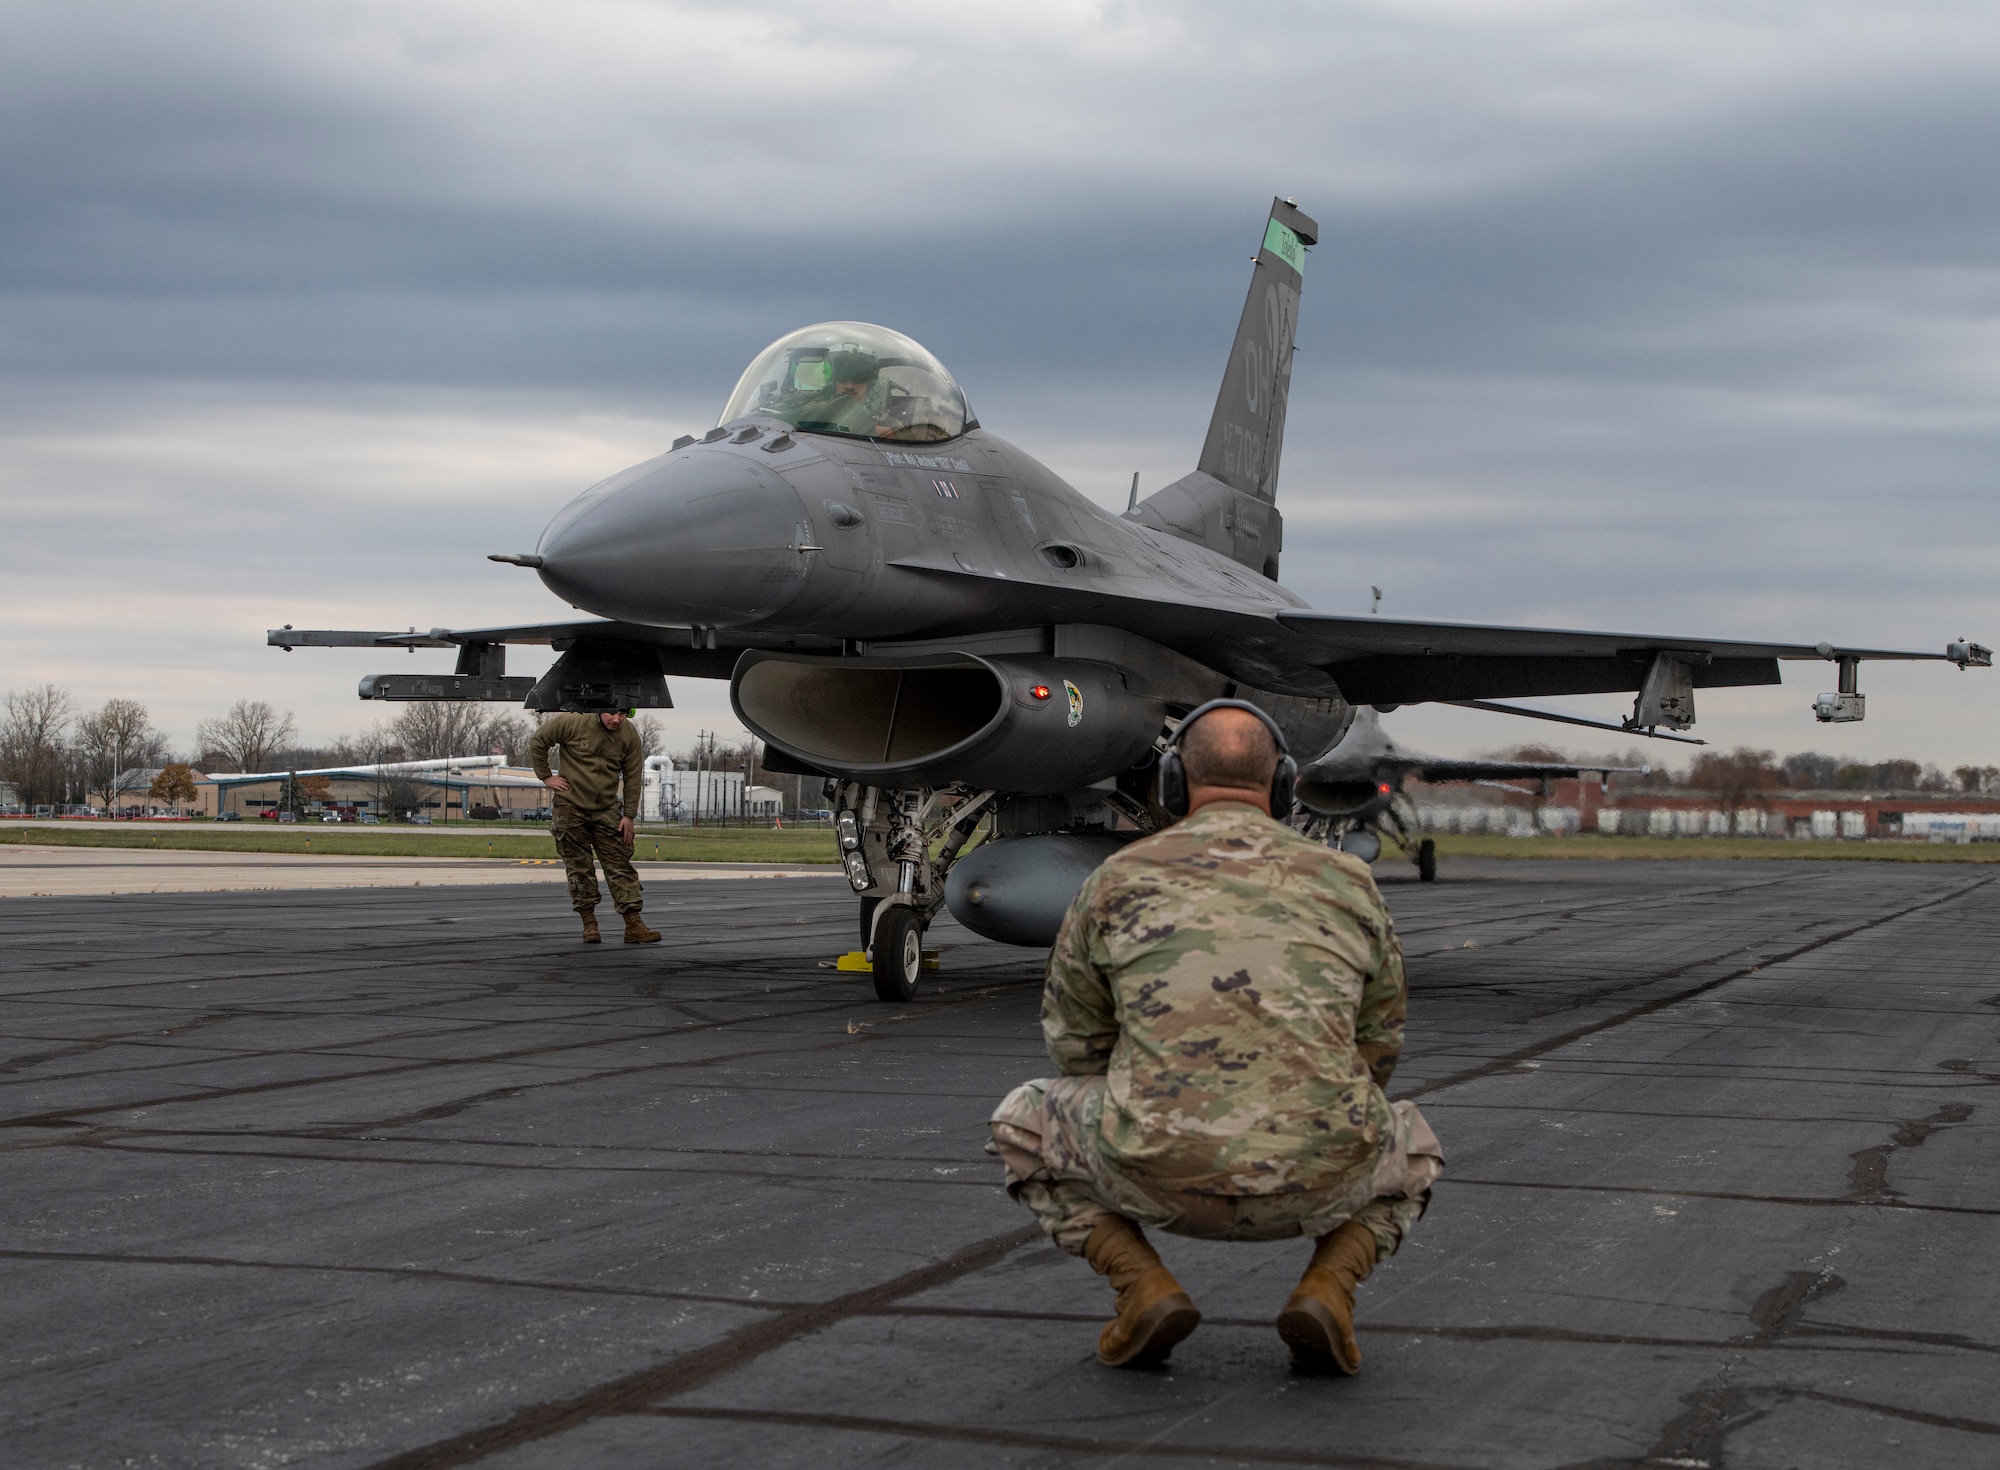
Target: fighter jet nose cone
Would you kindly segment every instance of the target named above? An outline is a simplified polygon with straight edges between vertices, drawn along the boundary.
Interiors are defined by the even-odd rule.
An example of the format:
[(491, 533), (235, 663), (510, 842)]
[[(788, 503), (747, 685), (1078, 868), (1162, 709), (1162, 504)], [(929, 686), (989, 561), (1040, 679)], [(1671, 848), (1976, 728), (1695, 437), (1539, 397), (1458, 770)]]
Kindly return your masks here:
[(779, 475), (724, 448), (669, 455), (634, 468), (585, 493), (558, 515), (541, 538), (539, 575), (550, 590), (575, 606), (608, 618), (649, 623), (740, 623), (767, 617), (798, 594), (809, 566), (810, 526), (803, 502)]

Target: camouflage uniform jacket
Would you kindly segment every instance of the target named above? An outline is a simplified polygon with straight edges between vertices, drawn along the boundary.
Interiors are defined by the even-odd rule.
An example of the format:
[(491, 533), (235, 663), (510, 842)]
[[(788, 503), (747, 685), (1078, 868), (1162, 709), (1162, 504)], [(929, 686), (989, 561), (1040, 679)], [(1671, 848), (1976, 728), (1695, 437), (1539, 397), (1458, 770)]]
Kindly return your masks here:
[(1065, 1074), (1107, 1074), (1099, 1142), (1105, 1163), (1140, 1184), (1173, 1192), (1235, 1196), (1281, 1194), (1337, 1187), (1372, 1165), (1392, 1125), (1383, 1091), (1402, 1045), (1406, 1000), (1400, 945), (1366, 864), (1307, 839), (1245, 803), (1208, 804), (1173, 827), (1123, 848), (1088, 878), (1070, 908), (1049, 959), (1041, 1016), (1049, 1053)]
[(596, 713), (561, 713), (543, 722), (531, 737), (527, 751), (536, 776), (546, 782), (550, 774), (548, 752), (551, 745), (561, 749), (561, 773), (569, 785), (569, 792), (557, 794), (556, 800), (588, 813), (604, 812), (619, 803), (619, 782), (623, 777), (623, 816), (637, 818), (643, 791), (643, 754), (639, 733), (628, 718), (617, 730), (607, 730)]

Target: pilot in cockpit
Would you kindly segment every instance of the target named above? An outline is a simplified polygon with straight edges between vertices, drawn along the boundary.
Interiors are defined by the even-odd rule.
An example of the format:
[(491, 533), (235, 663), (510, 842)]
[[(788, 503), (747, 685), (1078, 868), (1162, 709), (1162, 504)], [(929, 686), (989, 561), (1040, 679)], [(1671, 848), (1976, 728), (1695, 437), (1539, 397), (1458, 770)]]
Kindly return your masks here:
[(869, 437), (890, 437), (895, 429), (887, 420), (887, 385), (881, 376), (878, 361), (872, 354), (851, 349), (830, 351), (821, 364), (800, 363), (800, 375), (816, 366), (825, 385), (790, 412), (789, 416), (796, 427)]
[(940, 363), (918, 343), (889, 329), (863, 322), (831, 322), (803, 328), (773, 342), (749, 365), (724, 409), (723, 424), (752, 414), (777, 419), (798, 431), (911, 442), (938, 442), (957, 437), (967, 429), (969, 417), (961, 391)]

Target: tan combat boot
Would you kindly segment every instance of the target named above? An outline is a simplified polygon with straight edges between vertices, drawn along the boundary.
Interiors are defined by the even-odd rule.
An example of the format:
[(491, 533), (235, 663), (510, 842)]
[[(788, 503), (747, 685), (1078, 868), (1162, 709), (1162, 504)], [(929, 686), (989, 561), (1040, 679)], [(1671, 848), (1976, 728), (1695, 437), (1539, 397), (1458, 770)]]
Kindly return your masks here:
[(1290, 1349), (1293, 1367), (1309, 1372), (1355, 1374), (1361, 1367), (1361, 1354), (1352, 1329), (1355, 1286), (1369, 1275), (1378, 1255), (1375, 1237), (1366, 1226), (1351, 1220), (1318, 1241), (1307, 1269), (1276, 1320), (1277, 1330)]
[(624, 914), (625, 924), (624, 943), (631, 944), (660, 942), (662, 935), (648, 926), (643, 920), (640, 911), (636, 910)]
[(1165, 1361), (1174, 1345), (1189, 1335), (1201, 1321), (1200, 1312), (1133, 1222), (1121, 1216), (1112, 1216), (1096, 1225), (1086, 1243), (1084, 1256), (1093, 1269), (1106, 1277), (1117, 1292), (1116, 1317), (1101, 1330), (1097, 1351), (1099, 1361), (1109, 1367), (1152, 1366)]
[(589, 908), (578, 910), (582, 923), (582, 942), (589, 944), (601, 944), (601, 936), (594, 910)]

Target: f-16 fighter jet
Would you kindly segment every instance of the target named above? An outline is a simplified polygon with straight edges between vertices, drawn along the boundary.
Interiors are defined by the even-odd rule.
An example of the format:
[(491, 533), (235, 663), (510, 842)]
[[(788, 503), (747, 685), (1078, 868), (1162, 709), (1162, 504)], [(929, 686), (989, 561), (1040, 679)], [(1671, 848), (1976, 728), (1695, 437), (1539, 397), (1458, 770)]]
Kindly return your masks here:
[[(277, 629), (271, 645), (457, 648), (455, 673), (365, 677), (362, 698), (508, 700), (535, 710), (670, 707), (669, 678), (727, 679), (735, 713), (767, 746), (769, 768), (822, 776), (879, 996), (907, 999), (920, 977), (922, 931), (943, 906), (979, 934), (1045, 946), (1083, 876), (1116, 844), (1165, 821), (1150, 796), (1156, 753), (1184, 713), (1212, 697), (1241, 696), (1269, 711), (1300, 755), (1332, 749), (1363, 706), (1611, 692), (1633, 692), (1632, 730), (1682, 729), (1693, 723), (1695, 690), (1778, 683), (1780, 660), (1826, 659), (1838, 667), (1837, 690), (1819, 697), (1822, 720), (1860, 719), (1859, 663), (1880, 657), (1988, 665), (1989, 650), (1963, 641), (1933, 655), (1836, 646), (1409, 621), (1316, 612), (1279, 582), (1283, 529), (1276, 494), (1300, 293), (1318, 226), (1289, 200), (1273, 200), (1219, 396), (1194, 470), (1118, 515), (1097, 506), (1030, 455), (980, 425), (953, 375), (917, 342), (878, 325), (830, 321), (781, 336), (750, 361), (713, 428), (590, 488), (554, 516), (533, 553), (500, 554), (592, 618), (551, 624), (395, 633)], [(505, 675), (507, 644), (551, 644), (561, 655), (540, 680)]]
[(1422, 755), (1400, 746), (1381, 729), (1379, 715), (1373, 707), (1363, 707), (1337, 745), (1302, 770), (1296, 787), (1298, 803), (1305, 814), (1303, 829), (1371, 863), (1380, 855), (1383, 831), (1416, 863), (1421, 881), (1433, 881), (1437, 875), (1434, 839), (1419, 836), (1403, 785), (1410, 776), (1427, 784), (1478, 783), (1522, 790), (1507, 783), (1531, 780), (1543, 783), (1595, 773), (1606, 782), (1611, 774), (1648, 773), (1649, 767), (1533, 762), (1446, 759)]

